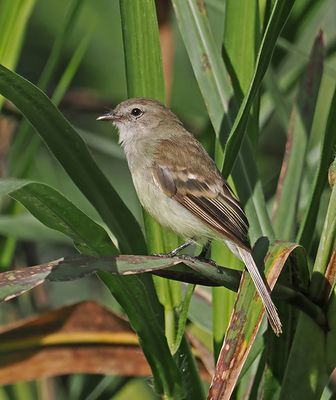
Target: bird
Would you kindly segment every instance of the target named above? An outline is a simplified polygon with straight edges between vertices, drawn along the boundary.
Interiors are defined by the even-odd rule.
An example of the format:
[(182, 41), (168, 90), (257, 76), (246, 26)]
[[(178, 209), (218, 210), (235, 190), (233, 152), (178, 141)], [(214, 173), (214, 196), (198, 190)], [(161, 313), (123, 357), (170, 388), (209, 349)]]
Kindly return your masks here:
[(265, 283), (253, 258), (248, 235), (249, 224), (241, 204), (202, 145), (184, 126), (178, 117), (167, 107), (158, 101), (150, 98), (132, 98), (122, 102), (109, 112), (96, 119), (100, 121), (108, 121), (117, 127), (119, 134), (119, 143), (124, 151), (139, 200), (144, 209), (160, 223), (188, 241), (170, 252), (169, 256), (175, 256), (183, 248), (194, 242), (205, 240), (209, 243), (214, 240), (224, 242), (232, 252), (244, 262), (264, 306), (267, 317), (271, 327), (277, 336), (282, 332), (282, 325), (268, 288)]

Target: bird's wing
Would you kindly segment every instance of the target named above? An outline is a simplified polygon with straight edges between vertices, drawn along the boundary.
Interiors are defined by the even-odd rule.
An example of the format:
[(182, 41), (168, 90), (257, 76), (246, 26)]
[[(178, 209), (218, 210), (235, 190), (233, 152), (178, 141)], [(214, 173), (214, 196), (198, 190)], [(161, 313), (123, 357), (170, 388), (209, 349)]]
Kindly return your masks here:
[[(247, 237), (248, 222), (240, 204), (210, 158), (202, 147), (191, 138), (186, 137), (182, 144), (175, 140), (163, 140), (156, 155), (152, 169), (154, 180), (159, 188), (168, 196), (176, 200), (195, 215), (206, 223), (213, 229), (234, 242), (239, 255), (244, 262), (262, 300), (270, 323), (275, 333), (279, 335), (282, 330), (281, 323), (275, 306), (269, 294), (269, 290), (266, 286), (254, 261)], [(184, 146), (188, 146), (188, 152), (185, 151)]]
[[(167, 139), (161, 141), (152, 169), (154, 179), (159, 188), (168, 196), (176, 200), (187, 209), (206, 223), (213, 229), (243, 248), (250, 249), (247, 237), (248, 222), (241, 205), (227, 184), (223, 179), (212, 160), (198, 142), (184, 139), (183, 144)], [(183, 146), (188, 146), (188, 159)]]

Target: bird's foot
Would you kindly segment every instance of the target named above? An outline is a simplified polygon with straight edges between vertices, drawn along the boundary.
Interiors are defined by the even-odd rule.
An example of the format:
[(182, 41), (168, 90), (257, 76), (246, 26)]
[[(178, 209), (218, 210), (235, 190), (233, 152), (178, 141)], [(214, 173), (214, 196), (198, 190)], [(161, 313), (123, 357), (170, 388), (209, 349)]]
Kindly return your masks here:
[(211, 259), (206, 257), (203, 257), (200, 255), (196, 257), (197, 260), (211, 265), (211, 266), (216, 267), (218, 273), (222, 274), (223, 272), (220, 266), (219, 267), (215, 261)]
[(188, 261), (194, 263), (196, 260), (197, 262), (197, 257), (196, 257), (189, 255), (185, 254), (183, 254), (179, 256), (181, 258), (186, 261)]
[(171, 258), (175, 256), (176, 254), (171, 253), (173, 252), (170, 252), (166, 253), (155, 253), (151, 254), (152, 256), (164, 258)]
[(177, 256), (180, 251), (181, 251), (192, 244), (194, 242), (190, 241), (187, 241), (179, 246), (173, 250), (167, 253), (155, 253), (151, 255), (159, 257), (164, 257), (171, 258)]
[(165, 257), (170, 258), (177, 257), (186, 261), (193, 262), (193, 263), (198, 260), (197, 257), (194, 257), (190, 255), (184, 254), (178, 255), (178, 254), (174, 252), (170, 252), (168, 253), (156, 253), (152, 254), (153, 256), (165, 258)]
[(207, 263), (215, 267), (217, 267), (217, 265), (215, 261), (211, 259), (206, 257), (203, 257), (200, 255), (196, 257), (197, 260), (202, 262)]

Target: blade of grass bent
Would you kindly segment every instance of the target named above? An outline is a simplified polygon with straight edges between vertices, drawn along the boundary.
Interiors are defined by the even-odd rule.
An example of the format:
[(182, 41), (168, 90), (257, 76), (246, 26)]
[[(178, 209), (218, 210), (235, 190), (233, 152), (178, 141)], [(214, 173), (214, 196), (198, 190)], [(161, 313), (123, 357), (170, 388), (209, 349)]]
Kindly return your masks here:
[[(9, 152), (8, 163), (8, 174), (12, 176), (21, 177), (25, 177), (35, 157), (37, 151), (41, 144), (41, 139), (36, 135), (31, 135), (31, 128), (26, 120), (23, 120), (16, 135)], [(42, 73), (39, 84), (43, 91), (46, 88), (53, 76), (59, 62), (62, 51), (73, 27), (80, 13), (83, 0), (73, 0), (63, 23), (59, 34), (56, 39), (45, 67)], [(90, 27), (87, 34), (72, 57), (61, 78), (56, 88), (57, 93), (57, 97), (61, 97), (67, 89), (69, 84), (79, 65), (86, 48), (91, 31)], [(8, 267), (13, 255), (15, 248), (15, 237), (9, 237), (0, 243), (1, 254), (0, 263), (1, 266)], [(16, 214), (18, 212), (17, 205), (10, 203), (7, 208), (6, 213)], [(57, 106), (57, 100), (55, 97), (52, 99)]]
[[(117, 238), (123, 251), (130, 252), (134, 251), (143, 252), (144, 244), (140, 228), (135, 219), (123, 203), (106, 178), (96, 165), (85, 144), (71, 125), (50, 101), (45, 94), (32, 84), (20, 76), (0, 65), (0, 91), (15, 104), (39, 133), (49, 148), (78, 187), (95, 207)], [(133, 227), (126, 236), (124, 225)], [(118, 211), (111, 210), (110, 204), (118, 205)]]
[[(52, 96), (52, 100), (57, 106), (70, 84), (72, 79), (77, 71), (78, 68), (85, 53), (92, 31), (89, 29), (86, 36), (82, 40), (82, 41), (71, 58), (58, 84), (55, 89), (54, 95)], [(16, 161), (15, 164), (15, 173), (16, 177), (21, 177), (26, 175), (30, 168), (38, 150), (41, 144), (41, 140), (39, 136), (35, 135), (30, 140), (29, 145)], [(16, 236), (10, 236), (5, 238), (3, 242), (0, 242), (0, 265), (7, 268), (13, 257), (13, 253), (15, 250)], [(18, 203), (10, 203), (6, 210), (6, 214), (16, 215), (20, 212)], [(27, 120), (23, 120), (20, 126), (24, 126), (28, 124)], [(14, 172), (12, 169), (9, 174)]]
[(29, 211), (33, 215), (45, 225), (52, 229), (58, 230), (73, 240), (78, 250), (87, 255), (106, 255), (117, 254), (118, 252), (105, 230), (99, 225), (93, 221), (85, 214), (74, 206), (71, 202), (51, 187), (44, 184), (22, 180), (9, 179), (7, 180), (0, 180), (0, 195), (7, 194), (23, 204)]

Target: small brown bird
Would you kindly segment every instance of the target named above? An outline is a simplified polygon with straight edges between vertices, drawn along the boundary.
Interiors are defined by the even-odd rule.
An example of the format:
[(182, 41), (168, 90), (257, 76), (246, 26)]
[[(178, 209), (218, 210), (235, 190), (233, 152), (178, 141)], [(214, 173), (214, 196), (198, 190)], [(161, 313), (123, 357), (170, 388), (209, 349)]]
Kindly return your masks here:
[[(270, 325), (276, 334), (280, 335), (282, 325), (267, 288), (253, 259), (248, 237), (248, 221), (238, 200), (201, 144), (183, 126), (180, 120), (167, 108), (158, 101), (145, 98), (134, 98), (121, 103), (112, 111), (98, 118), (98, 120), (110, 121), (119, 128), (119, 142), (124, 149), (135, 187), (142, 206), (160, 223), (183, 237), (194, 240), (203, 239), (224, 241), (233, 253), (243, 260), (248, 271), (263, 302)], [(175, 255), (192, 241), (188, 242), (169, 254)]]

